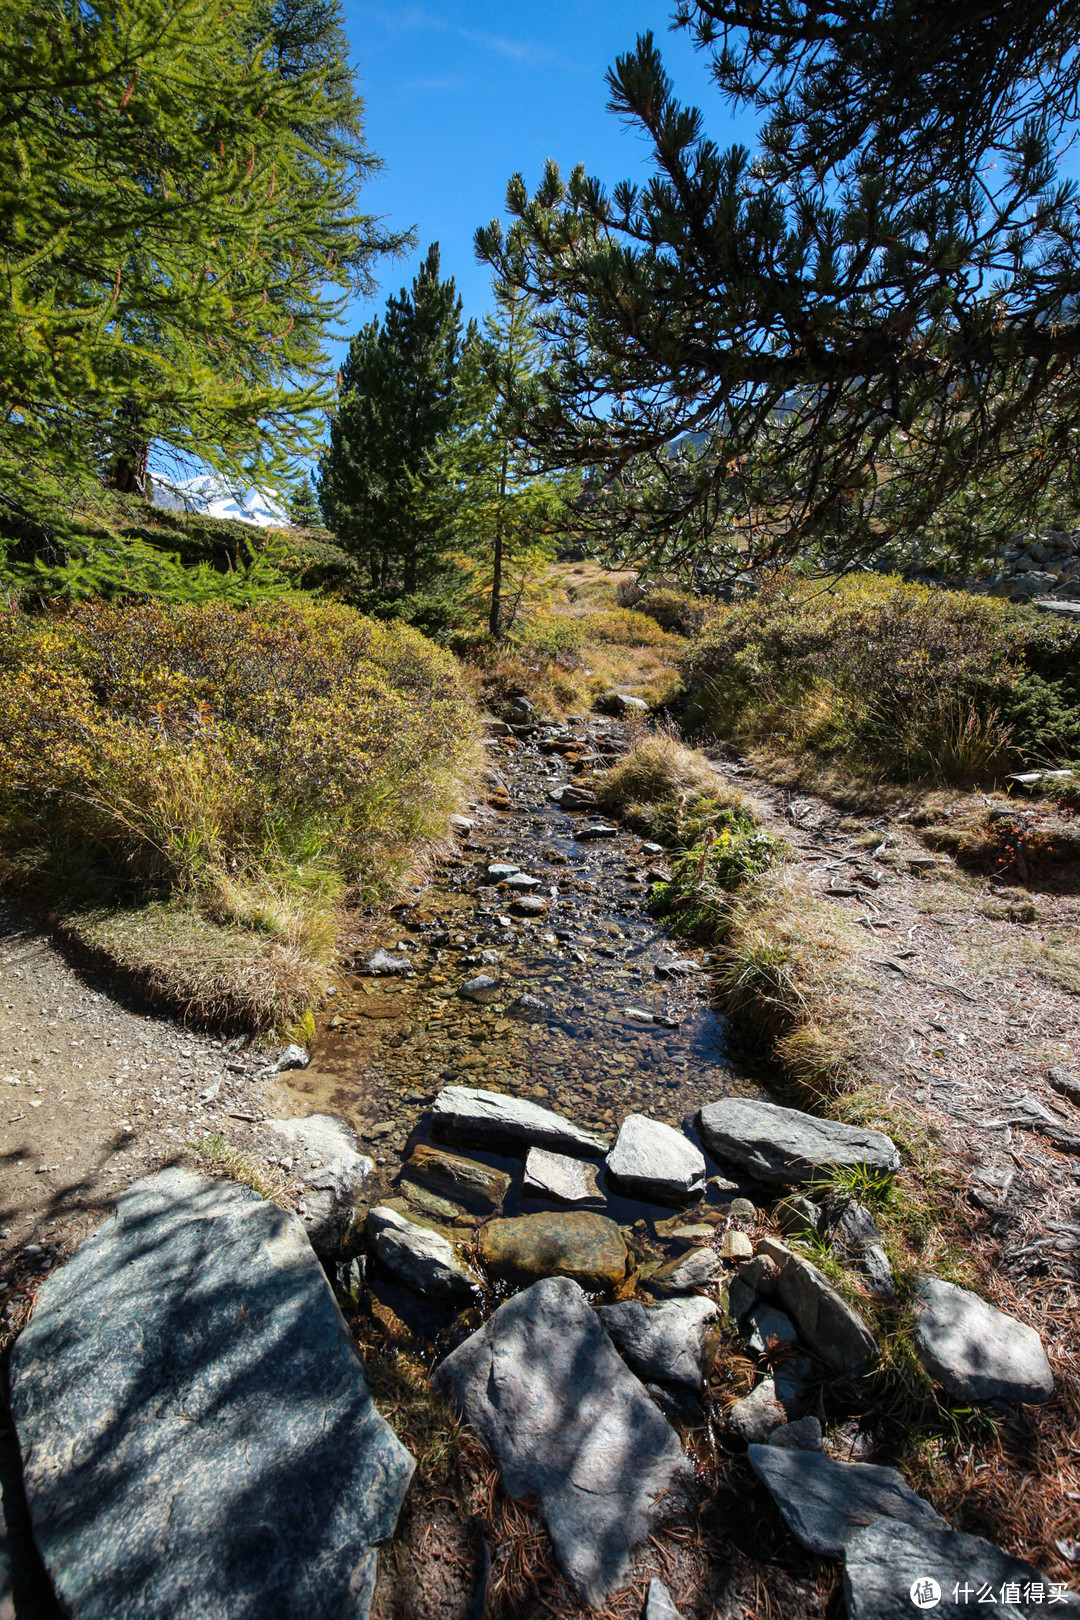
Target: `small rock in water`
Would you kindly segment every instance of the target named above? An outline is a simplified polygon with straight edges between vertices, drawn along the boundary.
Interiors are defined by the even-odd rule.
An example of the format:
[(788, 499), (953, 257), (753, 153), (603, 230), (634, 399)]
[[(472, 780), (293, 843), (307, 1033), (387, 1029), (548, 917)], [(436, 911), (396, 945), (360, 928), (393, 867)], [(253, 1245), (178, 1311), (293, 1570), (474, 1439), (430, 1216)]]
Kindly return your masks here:
[(521, 870), (517, 865), (508, 863), (493, 863), (486, 868), (487, 876), (495, 883), (508, 879)]
[(361, 1363), (324, 1274), (297, 1219), (248, 1189), (173, 1167), (136, 1183), (120, 1196), (117, 1210), (44, 1285), (11, 1357), (11, 1403), (37, 1545), (65, 1613), (77, 1620), (228, 1620), (254, 1615), (366, 1620), (374, 1591), (378, 1545), (392, 1535), (414, 1462), (374, 1407)]
[(549, 902), (537, 896), (524, 895), (513, 902), (513, 909), (519, 914), (525, 916), (539, 916), (545, 914), (549, 907)]
[(526, 892), (541, 887), (541, 880), (522, 872), (517, 872), (504, 880), (504, 887), (511, 890)]
[(653, 965), (656, 977), (663, 979), (680, 978), (696, 974), (701, 971), (699, 964), (691, 959), (678, 959), (670, 961), (659, 961)]
[(534, 1147), (529, 1149), (525, 1162), (521, 1190), (525, 1196), (542, 1197), (558, 1203), (572, 1204), (596, 1200), (600, 1197), (596, 1167), (586, 1161), (540, 1148)]
[(369, 1210), (366, 1228), (378, 1259), (397, 1279), (422, 1296), (438, 1299), (461, 1299), (473, 1296), (478, 1290), (476, 1281), (459, 1261), (449, 1240), (441, 1234), (412, 1222), (396, 1211), (383, 1206)]
[(627, 1116), (622, 1123), (617, 1140), (606, 1160), (609, 1174), (624, 1190), (637, 1196), (663, 1202), (687, 1203), (698, 1197), (704, 1185), (705, 1161), (699, 1149), (680, 1132), (671, 1126), (637, 1113)]
[(647, 842), (642, 844), (641, 849), (641, 853), (649, 857), (656, 857), (664, 854), (664, 846), (654, 842)]
[(777, 1398), (773, 1378), (765, 1377), (750, 1394), (735, 1402), (725, 1413), (726, 1428), (748, 1444), (763, 1444), (777, 1428), (787, 1423), (787, 1414)]
[(308, 1067), (311, 1061), (310, 1053), (304, 1046), (294, 1043), (285, 1047), (270, 1066), (270, 1073), (275, 1074), (297, 1069), (302, 1069)]
[(883, 1133), (818, 1118), (797, 1110), (747, 1098), (728, 1098), (701, 1108), (698, 1121), (706, 1148), (719, 1162), (733, 1164), (764, 1183), (799, 1184), (831, 1169), (860, 1167), (882, 1174), (893, 1174), (899, 1167), (899, 1155), (894, 1143)]
[(625, 1367), (578, 1286), (567, 1278), (549, 1278), (502, 1304), (483, 1327), (442, 1362), (431, 1382), (439, 1395), (452, 1399), (498, 1462), (505, 1490), (516, 1499), (535, 1498), (561, 1568), (584, 1602), (598, 1607), (625, 1580), (634, 1548), (646, 1538), (655, 1524), (657, 1499), (690, 1479), (690, 1470), (677, 1435), (649, 1398), (639, 1380)]
[(414, 1178), (427, 1184), (437, 1191), (487, 1211), (494, 1211), (500, 1207), (511, 1185), (511, 1177), (504, 1172), (473, 1160), (419, 1143), (412, 1151), (406, 1167)]
[(514, 1010), (533, 1017), (545, 1015), (551, 1010), (547, 1003), (536, 997), (529, 994), (522, 994), (513, 1004)]
[(983, 1401), (996, 1398), (1026, 1403), (1043, 1403), (1053, 1394), (1054, 1380), (1041, 1340), (1033, 1328), (1000, 1311), (979, 1296), (941, 1279), (925, 1276), (917, 1280), (915, 1305), (917, 1350), (930, 1376), (958, 1401)]
[(360, 972), (376, 976), (413, 976), (415, 971), (407, 957), (394, 955), (384, 949), (379, 948), (360, 968)]
[(489, 1221), (480, 1232), (480, 1255), (486, 1267), (493, 1276), (521, 1282), (556, 1275), (568, 1277), (589, 1290), (606, 1291), (624, 1282), (632, 1261), (617, 1223), (596, 1213), (571, 1211), (531, 1214)]
[(681, 1613), (676, 1607), (665, 1584), (655, 1576), (649, 1583), (644, 1620), (683, 1620)]
[(769, 1491), (794, 1537), (810, 1551), (824, 1557), (840, 1557), (849, 1541), (866, 1522), (880, 1517), (889, 1520), (893, 1530), (901, 1523), (924, 1524), (934, 1528), (948, 1528), (928, 1503), (909, 1488), (898, 1471), (886, 1466), (839, 1462), (819, 1452), (754, 1444), (748, 1453), (750, 1463)]
[(787, 1422), (772, 1431), (767, 1442), (770, 1446), (793, 1450), (822, 1452), (822, 1432), (820, 1420), (812, 1413), (796, 1421)]
[(713, 1301), (697, 1296), (646, 1307), (634, 1299), (599, 1308), (597, 1313), (614, 1342), (635, 1372), (643, 1379), (686, 1384), (695, 1389), (702, 1388), (704, 1381), (704, 1351), (706, 1331), (719, 1316), (719, 1308)]
[(488, 974), (480, 974), (471, 979), (461, 986), (458, 992), (459, 996), (464, 999), (481, 1002), (492, 999), (492, 994), (498, 991), (501, 982)]
[(651, 1011), (631, 1006), (623, 1008), (624, 1015), (633, 1022), (645, 1025), (651, 1025), (654, 1021), (655, 1014)]
[(522, 1149), (534, 1145), (577, 1156), (590, 1157), (605, 1154), (609, 1145), (602, 1137), (575, 1125), (563, 1117), (531, 1101), (500, 1093), (460, 1086), (447, 1086), (436, 1097), (432, 1115), (433, 1134), (447, 1140), (484, 1146)]
[(651, 1291), (666, 1294), (683, 1294), (708, 1286), (716, 1280), (722, 1269), (722, 1261), (711, 1247), (694, 1248), (687, 1253), (662, 1265), (649, 1277), (648, 1286)]
[(618, 827), (605, 824), (587, 824), (575, 830), (575, 838), (581, 841), (595, 841), (617, 837), (619, 831)]

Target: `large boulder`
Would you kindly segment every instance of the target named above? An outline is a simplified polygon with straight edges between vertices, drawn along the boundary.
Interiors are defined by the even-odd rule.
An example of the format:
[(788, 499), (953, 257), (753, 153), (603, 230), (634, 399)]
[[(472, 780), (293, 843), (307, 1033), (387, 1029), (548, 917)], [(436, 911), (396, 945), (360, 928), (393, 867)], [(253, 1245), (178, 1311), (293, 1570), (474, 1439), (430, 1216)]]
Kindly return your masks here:
[(753, 1444), (748, 1449), (748, 1459), (775, 1502), (792, 1534), (806, 1549), (821, 1556), (839, 1557), (860, 1526), (877, 1517), (940, 1528), (945, 1524), (928, 1503), (910, 1489), (896, 1470), (886, 1466), (839, 1462), (817, 1451)]
[(643, 1379), (687, 1384), (696, 1389), (703, 1387), (705, 1340), (709, 1327), (719, 1317), (719, 1306), (714, 1302), (699, 1295), (647, 1307), (634, 1299), (600, 1307), (597, 1313), (606, 1329), (635, 1372)]
[[(1050, 1584), (1037, 1568), (1008, 1554), (985, 1539), (950, 1529), (944, 1522), (899, 1523), (881, 1516), (856, 1528), (846, 1544), (844, 1559), (844, 1593), (848, 1620), (908, 1620), (922, 1608), (938, 1608), (943, 1615), (971, 1605), (973, 1613), (1013, 1620), (1020, 1614), (1042, 1614), (1049, 1600)], [(1055, 1613), (1075, 1617), (1080, 1611), (1080, 1603), (1073, 1594)], [(1039, 1595), (1028, 1599), (1026, 1593), (1036, 1583)], [(1003, 1590), (1010, 1586), (1016, 1590), (1014, 1598)], [(915, 1594), (923, 1600), (916, 1607)]]
[(1027, 1403), (1044, 1403), (1054, 1391), (1054, 1379), (1040, 1338), (1033, 1328), (1002, 1312), (977, 1295), (941, 1279), (925, 1276), (918, 1279), (915, 1302), (917, 1351), (931, 1377), (959, 1402), (982, 1401), (996, 1398)]
[(758, 1246), (758, 1254), (773, 1260), (780, 1270), (776, 1284), (777, 1296), (803, 1338), (826, 1364), (840, 1374), (857, 1375), (867, 1370), (879, 1354), (879, 1347), (861, 1315), (842, 1298), (817, 1267), (776, 1240), (764, 1239)]
[(391, 1274), (408, 1288), (425, 1297), (443, 1300), (464, 1300), (477, 1293), (477, 1283), (458, 1257), (450, 1240), (439, 1232), (411, 1221), (398, 1211), (383, 1205), (368, 1211), (366, 1230), (377, 1257)]
[(622, 1361), (576, 1282), (550, 1277), (504, 1303), (483, 1326), (441, 1364), (432, 1380), (435, 1390), (455, 1403), (496, 1459), (507, 1491), (514, 1499), (535, 1498), (548, 1529), (559, 1565), (585, 1602), (599, 1606), (625, 1579), (633, 1550), (653, 1529), (660, 1494), (676, 1490), (691, 1472), (675, 1432)]
[(701, 1151), (679, 1131), (671, 1126), (641, 1114), (631, 1114), (624, 1119), (615, 1145), (606, 1157), (607, 1169), (613, 1180), (626, 1192), (639, 1197), (667, 1203), (688, 1203), (699, 1195), (704, 1185), (705, 1161)]
[(447, 1141), (493, 1148), (506, 1147), (519, 1151), (538, 1146), (574, 1156), (592, 1157), (603, 1156), (609, 1144), (598, 1135), (575, 1125), (561, 1116), (529, 1100), (469, 1087), (448, 1086), (437, 1095), (432, 1112), (432, 1129), (436, 1136)]
[(607, 1291), (622, 1283), (632, 1268), (632, 1260), (618, 1225), (606, 1217), (593, 1212), (569, 1211), (531, 1214), (489, 1221), (480, 1232), (480, 1255), (491, 1276), (520, 1283), (554, 1275), (568, 1276), (590, 1291)]
[(701, 1108), (698, 1123), (707, 1150), (720, 1162), (737, 1167), (763, 1183), (793, 1185), (808, 1182), (820, 1174), (836, 1168), (864, 1167), (872, 1172), (892, 1174), (899, 1168), (899, 1153), (891, 1139), (880, 1132), (817, 1118), (801, 1111), (747, 1098), (727, 1098)]
[(332, 1253), (338, 1246), (343, 1228), (351, 1221), (356, 1194), (374, 1168), (373, 1160), (360, 1153), (357, 1138), (347, 1121), (332, 1115), (319, 1113), (301, 1118), (268, 1120), (266, 1126), (288, 1145), (294, 1175), (305, 1183), (306, 1189), (300, 1214), (312, 1243), (319, 1252)]
[(11, 1396), (35, 1538), (65, 1612), (77, 1620), (258, 1620), (268, 1615), (316, 1620), (359, 1620), (370, 1612), (378, 1544), (392, 1534), (414, 1462), (373, 1406), (358, 1354), (299, 1219), (247, 1189), (173, 1167), (137, 1183), (119, 1198), (118, 1211), (45, 1284), (11, 1358)]

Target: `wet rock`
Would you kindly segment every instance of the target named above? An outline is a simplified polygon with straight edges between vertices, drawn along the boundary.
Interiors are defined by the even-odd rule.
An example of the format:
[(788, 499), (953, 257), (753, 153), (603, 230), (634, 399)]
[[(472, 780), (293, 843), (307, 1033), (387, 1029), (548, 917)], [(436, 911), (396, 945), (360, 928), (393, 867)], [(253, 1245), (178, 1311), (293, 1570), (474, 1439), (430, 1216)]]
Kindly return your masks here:
[(330, 1252), (339, 1243), (343, 1226), (351, 1217), (356, 1192), (374, 1169), (373, 1161), (359, 1152), (356, 1135), (345, 1120), (328, 1114), (316, 1114), (303, 1118), (266, 1121), (267, 1127), (290, 1145), (294, 1173), (306, 1184), (302, 1219), (310, 1239), (319, 1252)]
[(732, 1164), (766, 1183), (799, 1184), (833, 1168), (860, 1166), (877, 1173), (894, 1173), (899, 1167), (899, 1155), (894, 1143), (885, 1134), (824, 1119), (766, 1102), (742, 1098), (727, 1098), (700, 1109), (699, 1126), (707, 1149), (719, 1162)]
[(297, 1218), (245, 1188), (174, 1167), (137, 1183), (120, 1196), (117, 1212), (42, 1286), (33, 1317), (11, 1353), (11, 1401), (37, 1543), (65, 1612), (78, 1620), (236, 1620), (237, 1616), (303, 1614), (314, 1620), (367, 1617), (374, 1587), (377, 1544), (391, 1536), (414, 1463), (374, 1408), (360, 1361), (325, 1277)]
[(527, 892), (541, 887), (541, 880), (522, 872), (516, 872), (504, 880), (503, 886), (507, 889), (515, 891)]
[(842, 1374), (856, 1375), (866, 1370), (879, 1355), (878, 1346), (861, 1315), (845, 1302), (820, 1271), (807, 1260), (773, 1239), (763, 1239), (757, 1251), (773, 1259), (779, 1268), (777, 1296), (805, 1340), (827, 1365)]
[(697, 974), (702, 971), (698, 963), (690, 959), (660, 960), (654, 964), (654, 972), (656, 977), (662, 979), (682, 978)]
[(480, 1217), (464, 1212), (460, 1207), (429, 1189), (403, 1177), (399, 1184), (401, 1199), (387, 1199), (384, 1207), (392, 1208), (409, 1218), (414, 1211), (444, 1226), (457, 1226), (473, 1229), (478, 1225)]
[(828, 1557), (839, 1557), (852, 1537), (870, 1519), (885, 1518), (893, 1524), (908, 1523), (947, 1528), (930, 1505), (909, 1488), (898, 1471), (884, 1466), (839, 1462), (819, 1452), (755, 1444), (748, 1451), (749, 1462), (769, 1491), (794, 1537), (811, 1552)]
[(581, 841), (597, 841), (617, 837), (619, 829), (615, 826), (599, 823), (582, 826), (575, 831), (575, 838)]
[(359, 972), (377, 976), (414, 976), (414, 969), (407, 956), (393, 954), (380, 947), (359, 968)]
[(645, 1383), (645, 1388), (650, 1398), (671, 1424), (680, 1429), (695, 1429), (704, 1425), (704, 1413), (700, 1402), (686, 1386)]
[(303, 1069), (309, 1066), (311, 1061), (310, 1053), (305, 1046), (294, 1043), (286, 1046), (265, 1072), (271, 1074), (277, 1074), (298, 1069)]
[(420, 1143), (412, 1151), (406, 1167), (411, 1176), (439, 1192), (486, 1211), (495, 1211), (500, 1207), (511, 1185), (509, 1174), (473, 1160)]
[(635, 1300), (599, 1307), (597, 1313), (607, 1331), (634, 1371), (643, 1379), (686, 1384), (695, 1389), (702, 1388), (704, 1381), (704, 1355), (706, 1332), (719, 1315), (718, 1306), (711, 1300), (696, 1296), (647, 1307)]
[(627, 1116), (622, 1123), (616, 1143), (607, 1157), (607, 1169), (614, 1181), (627, 1193), (655, 1201), (685, 1203), (697, 1198), (704, 1187), (705, 1161), (699, 1149), (680, 1132), (669, 1125), (635, 1113)]
[(534, 1147), (529, 1150), (525, 1161), (521, 1191), (527, 1196), (542, 1197), (558, 1203), (573, 1204), (599, 1199), (600, 1195), (595, 1166), (580, 1159)]
[(666, 1240), (675, 1244), (681, 1249), (697, 1248), (710, 1243), (715, 1233), (715, 1228), (707, 1224), (673, 1225), (666, 1223), (656, 1223), (665, 1225), (666, 1230), (664, 1234)]
[(665, 1584), (655, 1577), (650, 1580), (647, 1596), (644, 1620), (682, 1620), (682, 1614), (676, 1607)]
[(736, 1230), (728, 1230), (722, 1235), (720, 1251), (722, 1258), (733, 1261), (750, 1260), (753, 1255), (753, 1246), (749, 1237), (743, 1232)]
[(519, 872), (521, 868), (515, 864), (501, 862), (488, 865), (486, 871), (488, 878), (494, 883), (505, 881)]
[(796, 1421), (786, 1422), (772, 1431), (767, 1442), (770, 1446), (791, 1450), (822, 1452), (822, 1431), (819, 1419), (811, 1414)]
[(750, 1394), (735, 1402), (724, 1415), (727, 1429), (747, 1444), (764, 1444), (775, 1429), (787, 1424), (787, 1414), (777, 1398), (772, 1378), (767, 1377), (760, 1382)]
[(766, 1303), (757, 1303), (749, 1312), (742, 1323), (743, 1330), (748, 1336), (749, 1348), (759, 1356), (772, 1356), (787, 1347), (797, 1345), (798, 1337), (794, 1324), (784, 1312)]
[(619, 1227), (606, 1217), (591, 1212), (571, 1211), (533, 1214), (494, 1220), (483, 1226), (480, 1235), (480, 1255), (486, 1267), (493, 1277), (520, 1282), (557, 1275), (570, 1278), (591, 1291), (607, 1291), (623, 1283), (631, 1267), (631, 1258)]
[(378, 1259), (404, 1285), (424, 1297), (442, 1300), (470, 1298), (477, 1292), (477, 1282), (459, 1261), (449, 1240), (441, 1234), (411, 1221), (397, 1211), (385, 1206), (379, 1206), (369, 1211), (366, 1224), (367, 1233)]
[(436, 1098), (432, 1113), (432, 1127), (435, 1135), (445, 1140), (488, 1147), (508, 1147), (519, 1149), (537, 1146), (575, 1156), (587, 1157), (603, 1155), (609, 1146), (603, 1138), (572, 1123), (563, 1117), (531, 1101), (506, 1094), (459, 1086), (447, 1086)]
[(1040, 1339), (1035, 1330), (992, 1306), (979, 1296), (941, 1279), (924, 1276), (917, 1281), (915, 1346), (930, 1376), (958, 1401), (983, 1401), (995, 1398), (1028, 1403), (1041, 1403), (1047, 1401), (1054, 1390), (1054, 1379)]
[(493, 994), (498, 992), (501, 982), (488, 974), (479, 974), (461, 986), (458, 993), (461, 998), (483, 1004), (492, 998)]
[(432, 1380), (437, 1392), (455, 1403), (498, 1462), (504, 1486), (512, 1497), (536, 1499), (563, 1572), (585, 1602), (598, 1606), (624, 1581), (634, 1548), (648, 1535), (655, 1521), (657, 1498), (689, 1478), (690, 1471), (676, 1433), (653, 1405), (639, 1381), (624, 1365), (578, 1286), (567, 1278), (549, 1278), (502, 1304), (486, 1324), (443, 1362)]
[(551, 1010), (548, 1004), (538, 998), (528, 994), (522, 994), (513, 1004), (514, 1010), (532, 1018), (539, 1018), (548, 1014)]
[[(897, 1620), (918, 1613), (910, 1594), (915, 1585), (933, 1579), (941, 1591), (941, 1614), (955, 1608), (953, 1590), (969, 1588), (975, 1613), (1012, 1620), (1020, 1613), (1042, 1613), (1044, 1604), (1026, 1601), (1022, 1596), (1032, 1582), (1041, 1583), (1044, 1593), (1050, 1592), (1046, 1578), (1037, 1568), (1008, 1554), (982, 1538), (953, 1530), (941, 1523), (897, 1523), (883, 1516), (857, 1528), (848, 1540), (844, 1555), (844, 1594), (848, 1620)], [(1000, 1602), (1003, 1589), (1010, 1584), (1018, 1590), (1017, 1602)], [(990, 1603), (976, 1602), (976, 1593), (988, 1586), (995, 1596)], [(1074, 1597), (1057, 1613), (1075, 1616), (1080, 1608)]]
[(517, 914), (524, 916), (539, 916), (545, 914), (549, 908), (549, 902), (537, 896), (524, 895), (514, 900), (512, 908)]
[(663, 1294), (681, 1294), (707, 1287), (717, 1279), (722, 1270), (722, 1262), (714, 1250), (708, 1247), (694, 1248), (685, 1254), (662, 1265), (649, 1277), (648, 1286), (651, 1291)]
[(564, 811), (589, 810), (595, 809), (597, 802), (595, 794), (590, 790), (580, 787), (575, 784), (570, 784), (554, 790), (550, 796), (553, 802), (557, 803)]

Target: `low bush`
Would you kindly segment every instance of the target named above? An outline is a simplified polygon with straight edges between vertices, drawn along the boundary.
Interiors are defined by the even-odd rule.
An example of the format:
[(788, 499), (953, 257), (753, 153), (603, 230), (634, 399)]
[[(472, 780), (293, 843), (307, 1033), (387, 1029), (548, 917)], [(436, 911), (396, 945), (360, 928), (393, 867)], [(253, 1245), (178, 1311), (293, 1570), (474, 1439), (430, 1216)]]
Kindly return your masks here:
[(776, 579), (751, 600), (714, 611), (681, 663), (689, 721), (741, 742), (842, 764), (861, 775), (883, 779), (953, 783), (985, 781), (1030, 760), (1052, 761), (1080, 753), (1080, 629), (989, 598), (926, 587), (870, 574), (824, 583)]
[(663, 631), (684, 636), (694, 635), (700, 630), (709, 614), (711, 605), (684, 591), (657, 588), (649, 591), (636, 605), (637, 612), (654, 620)]
[[(226, 1021), (282, 1023), (303, 1010), (314, 974), (333, 948), (338, 905), (350, 887), (367, 899), (385, 894), (421, 841), (439, 832), (470, 748), (471, 714), (451, 659), (406, 626), (376, 624), (341, 606), (295, 601), (262, 603), (244, 612), (222, 605), (190, 607), (82, 605), (59, 617), (33, 617), (15, 610), (0, 619), (0, 860), (4, 872), (69, 919), (85, 914), (84, 938), (133, 968), (161, 995), (173, 974), (185, 1011)], [(222, 971), (203, 971), (211, 957)]]
[(637, 735), (623, 758), (597, 779), (596, 794), (601, 808), (619, 817), (641, 832), (672, 848), (686, 849), (707, 833), (746, 822), (745, 797), (727, 785), (700, 754), (683, 746), (672, 732), (662, 729)]

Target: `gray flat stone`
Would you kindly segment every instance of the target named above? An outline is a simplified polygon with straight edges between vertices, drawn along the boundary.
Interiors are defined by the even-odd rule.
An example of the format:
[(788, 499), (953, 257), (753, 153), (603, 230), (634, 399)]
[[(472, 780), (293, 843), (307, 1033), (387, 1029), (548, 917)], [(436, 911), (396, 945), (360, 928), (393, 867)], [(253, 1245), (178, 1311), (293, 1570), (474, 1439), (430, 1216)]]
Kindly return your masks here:
[(373, 953), (362, 966), (360, 971), (374, 976), (414, 976), (415, 969), (407, 956), (393, 954), (381, 948)]
[(884, 1515), (888, 1520), (944, 1527), (944, 1522), (925, 1501), (909, 1488), (897, 1470), (884, 1466), (838, 1462), (820, 1452), (752, 1444), (748, 1451), (748, 1460), (769, 1491), (794, 1537), (810, 1551), (826, 1557), (839, 1557), (851, 1538), (867, 1520)]
[(578, 1285), (566, 1278), (547, 1278), (502, 1304), (484, 1326), (442, 1362), (431, 1382), (438, 1393), (453, 1400), (495, 1458), (510, 1496), (537, 1500), (559, 1564), (585, 1602), (599, 1606), (625, 1580), (633, 1549), (648, 1535), (655, 1521), (657, 1495), (676, 1488), (692, 1474), (677, 1435), (621, 1360)]
[(774, 1260), (780, 1268), (776, 1288), (777, 1297), (795, 1324), (801, 1336), (826, 1364), (841, 1374), (857, 1375), (865, 1371), (879, 1355), (879, 1348), (861, 1315), (845, 1301), (819, 1270), (803, 1257), (795, 1254), (778, 1241), (766, 1238), (759, 1243), (758, 1252)]
[(487, 876), (494, 882), (504, 881), (520, 871), (520, 867), (515, 864), (502, 862), (490, 864), (487, 868)]
[(773, 1379), (765, 1378), (748, 1395), (737, 1401), (726, 1411), (725, 1419), (728, 1429), (748, 1444), (765, 1444), (773, 1431), (788, 1422), (784, 1408), (777, 1399)]
[(374, 1169), (374, 1161), (360, 1153), (356, 1134), (345, 1120), (329, 1114), (315, 1114), (303, 1118), (266, 1120), (267, 1127), (288, 1144), (293, 1161), (293, 1172), (308, 1188), (301, 1217), (311, 1241), (319, 1252), (328, 1252), (337, 1246), (343, 1225), (351, 1218), (356, 1193)]
[(718, 1254), (710, 1247), (692, 1248), (683, 1255), (665, 1263), (650, 1276), (647, 1286), (653, 1291), (666, 1294), (686, 1294), (713, 1284), (723, 1271), (723, 1264)]
[[(920, 1612), (910, 1596), (915, 1582), (936, 1581), (942, 1598), (931, 1612), (959, 1616), (969, 1604), (973, 1613), (1015, 1620), (1016, 1614), (1045, 1614), (1050, 1586), (1045, 1576), (1033, 1566), (1006, 1553), (982, 1538), (958, 1532), (941, 1523), (898, 1523), (887, 1518), (876, 1518), (849, 1537), (845, 1552), (844, 1591), (848, 1620), (909, 1620)], [(1074, 1596), (1051, 1612), (1062, 1616), (1077, 1615), (1080, 1606)], [(1023, 1595), (1030, 1582), (1042, 1583), (1042, 1601), (1026, 1601)], [(1002, 1588), (1011, 1583), (1019, 1588), (1018, 1601), (1001, 1603)], [(994, 1597), (992, 1602), (978, 1602), (977, 1592), (988, 1585)], [(967, 1602), (952, 1599), (955, 1588), (968, 1589)]]
[(786, 1422), (774, 1429), (768, 1438), (767, 1444), (776, 1447), (819, 1452), (823, 1449), (821, 1423), (816, 1416), (810, 1414), (800, 1419)]
[(763, 1182), (781, 1185), (801, 1184), (832, 1168), (862, 1166), (880, 1173), (894, 1173), (899, 1167), (899, 1153), (891, 1139), (882, 1133), (814, 1117), (801, 1111), (751, 1099), (727, 1098), (700, 1109), (699, 1125), (706, 1148), (720, 1162), (738, 1167)]
[(435, 1135), (445, 1140), (487, 1146), (519, 1149), (537, 1146), (579, 1157), (601, 1156), (607, 1151), (608, 1143), (598, 1135), (575, 1125), (561, 1116), (529, 1100), (470, 1087), (448, 1086), (437, 1095), (432, 1112), (432, 1127)]
[(687, 1384), (696, 1389), (703, 1388), (705, 1339), (709, 1326), (719, 1318), (719, 1307), (712, 1301), (698, 1295), (647, 1307), (635, 1299), (601, 1307), (597, 1313), (607, 1331), (634, 1371), (643, 1379)]
[(11, 1358), (12, 1402), (36, 1540), (63, 1606), (73, 1620), (259, 1620), (268, 1615), (357, 1620), (369, 1614), (378, 1544), (392, 1533), (414, 1463), (374, 1408), (358, 1354), (299, 1220), (245, 1188), (171, 1168), (135, 1184), (119, 1199), (118, 1210), (45, 1284)]
[(683, 1620), (681, 1613), (676, 1607), (666, 1586), (662, 1581), (655, 1577), (650, 1580), (647, 1596), (644, 1620)]
[(380, 1205), (369, 1211), (366, 1223), (367, 1233), (379, 1261), (403, 1284), (423, 1296), (436, 1299), (463, 1299), (477, 1293), (477, 1283), (458, 1258), (450, 1241), (441, 1234), (409, 1220), (398, 1211)]
[(1054, 1379), (1039, 1335), (1029, 1326), (1000, 1311), (979, 1296), (944, 1280), (925, 1276), (917, 1280), (915, 1346), (930, 1376), (957, 1401), (983, 1401), (995, 1398), (1026, 1403), (1041, 1403), (1047, 1401), (1054, 1390)]
[(669, 1125), (637, 1113), (629, 1115), (623, 1120), (616, 1143), (607, 1157), (607, 1171), (623, 1190), (637, 1196), (663, 1202), (687, 1203), (698, 1197), (704, 1185), (706, 1163), (699, 1149), (679, 1131)]
[(586, 1161), (533, 1146), (526, 1156), (522, 1181), (522, 1191), (525, 1196), (541, 1197), (563, 1204), (573, 1204), (598, 1200), (600, 1196), (596, 1167)]

